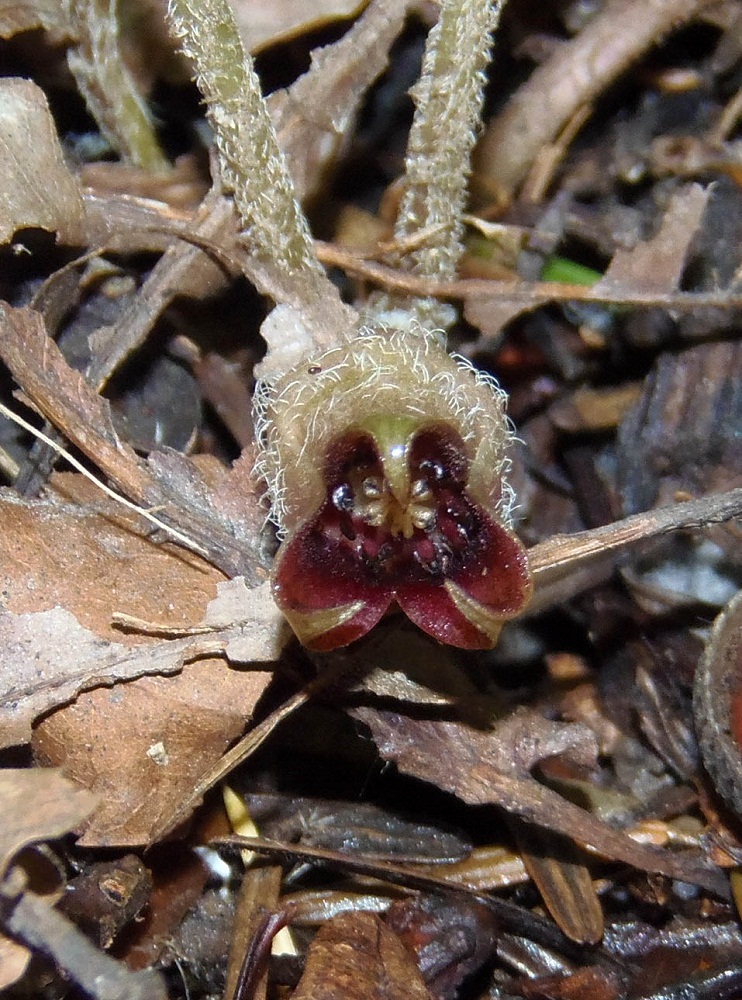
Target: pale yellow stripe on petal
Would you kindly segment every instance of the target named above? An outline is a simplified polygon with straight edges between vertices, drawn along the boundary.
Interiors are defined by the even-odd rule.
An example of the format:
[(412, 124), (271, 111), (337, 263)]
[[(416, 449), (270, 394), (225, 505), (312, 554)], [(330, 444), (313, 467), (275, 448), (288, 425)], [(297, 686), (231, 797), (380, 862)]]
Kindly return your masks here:
[(316, 638), (327, 633), (349, 621), (359, 613), (364, 606), (364, 602), (360, 600), (348, 604), (319, 610), (307, 613), (283, 610), (284, 615), (300, 641), (304, 644), (309, 644)]
[(464, 617), (490, 640), (492, 648), (496, 645), (504, 623), (504, 617), (496, 616), (483, 605), (471, 597), (466, 591), (450, 580), (445, 580), (444, 586), (455, 607)]

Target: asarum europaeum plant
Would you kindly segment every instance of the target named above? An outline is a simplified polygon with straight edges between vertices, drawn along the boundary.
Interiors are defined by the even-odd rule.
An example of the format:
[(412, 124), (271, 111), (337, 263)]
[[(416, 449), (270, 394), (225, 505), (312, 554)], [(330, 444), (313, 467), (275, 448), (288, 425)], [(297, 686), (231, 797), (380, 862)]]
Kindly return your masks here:
[(362, 333), (350, 343), (294, 368), (272, 385), (263, 387), (258, 400), (259, 438), (263, 450), (260, 464), (282, 540), (273, 571), (274, 598), (302, 643), (322, 652), (342, 646), (366, 634), (395, 602), (417, 626), (442, 642), (469, 649), (494, 647), (504, 622), (521, 612), (532, 591), (525, 550), (513, 532), (510, 517), (513, 496), (504, 478), (509, 464), (505, 453), (513, 435), (505, 413), (505, 395), (492, 379), (445, 351), (436, 335), (400, 330)]
[[(504, 621), (520, 613), (532, 590), (524, 549), (511, 530), (506, 449), (513, 435), (505, 415), (505, 396), (490, 378), (445, 352), (439, 327), (451, 324), (453, 310), (435, 300), (393, 295), (373, 295), (359, 314), (345, 306), (320, 266), (252, 62), (243, 47), (228, 0), (169, 0), (169, 22), (194, 64), (214, 133), (224, 187), (232, 192), (251, 260), (261, 264), (259, 285), (296, 318), (290, 329), (271, 316), (262, 331), (270, 347), (257, 392), (258, 472), (265, 480), (281, 543), (273, 571), (274, 598), (303, 644), (318, 650), (337, 648), (365, 635), (396, 603), (415, 624), (440, 641), (466, 648), (494, 647)], [(441, 280), (454, 277), (460, 255), (470, 156), (481, 114), (486, 66), (502, 0), (442, 0), (438, 19), (428, 35), (420, 78), (413, 91), (415, 110), (405, 161), (404, 193), (394, 233), (400, 247), (397, 265), (421, 276)], [(281, 350), (290, 344), (296, 326), (308, 337), (307, 359), (286, 371)], [(410, 250), (409, 239), (424, 231), (424, 243)], [(316, 344), (339, 344), (328, 351)]]

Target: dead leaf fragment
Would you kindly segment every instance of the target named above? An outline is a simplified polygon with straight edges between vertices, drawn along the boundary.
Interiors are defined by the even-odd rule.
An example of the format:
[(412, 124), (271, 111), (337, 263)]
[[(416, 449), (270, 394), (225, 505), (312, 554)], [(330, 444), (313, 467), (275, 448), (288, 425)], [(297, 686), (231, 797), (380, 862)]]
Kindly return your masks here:
[[(65, 500), (23, 501), (8, 491), (0, 495), (0, 511), (5, 529), (0, 536), (0, 559), (4, 609), (0, 614), (0, 747), (29, 742), (33, 722), (40, 715), (68, 703), (85, 690), (147, 675), (174, 673), (196, 657), (225, 652), (239, 663), (277, 660), (286, 629), (265, 585), (250, 592), (241, 578), (226, 584), (224, 592), (214, 598), (215, 587), (222, 575), (196, 557), (169, 546), (156, 545), (137, 532), (137, 518), (107, 500), (101, 503), (96, 489), (77, 475), (56, 476), (55, 483)], [(207, 602), (214, 597), (206, 634), (155, 642), (115, 630), (110, 623), (117, 610), (173, 626), (201, 623)], [(233, 671), (221, 658), (211, 660), (215, 691)], [(229, 690), (224, 696), (228, 714), (233, 715), (233, 694)], [(253, 676), (260, 693), (267, 682), (266, 673)], [(252, 690), (252, 682), (239, 673), (241, 687)]]
[(367, 725), (382, 757), (395, 763), (400, 770), (449, 791), (471, 804), (496, 804), (527, 821), (560, 833), (601, 854), (644, 870), (658, 872), (702, 886), (723, 897), (728, 891), (725, 878), (695, 857), (685, 857), (638, 844), (534, 779), (529, 772), (540, 760), (561, 754), (584, 766), (596, 761), (597, 747), (594, 734), (583, 725), (552, 722), (522, 708), (488, 730), (477, 729), (462, 722), (414, 719), (398, 713), (361, 707), (350, 713)]
[[(0, 831), (0, 876), (4, 875), (7, 868), (23, 848), (34, 843), (60, 837), (76, 827), (94, 810), (97, 800), (96, 796), (74, 784), (57, 769), (0, 769), (0, 811), (3, 816), (3, 825)], [(0, 934), (0, 990), (10, 986), (22, 976), (30, 959), (31, 953), (25, 946)]]
[(0, 576), (4, 608), (15, 613), (46, 611), (62, 605), (83, 627), (104, 638), (131, 645), (140, 640), (111, 628), (112, 612), (119, 611), (176, 626), (201, 622), (205, 609), (223, 575), (196, 556), (168, 544), (156, 544), (143, 532), (140, 518), (102, 495), (95, 486), (76, 474), (55, 475), (46, 500), (24, 500), (10, 490), (0, 490), (0, 516), (5, 530), (0, 535)]
[(58, 763), (81, 784), (98, 792), (101, 803), (78, 842), (85, 846), (134, 846), (149, 842), (153, 830), (187, 797), (202, 772), (222, 755), (233, 740), (240, 735), (271, 675), (267, 673), (234, 671), (212, 658), (190, 665), (176, 678), (155, 677), (82, 694), (74, 703), (41, 722), (34, 732), (33, 747), (37, 759), (45, 763)]
[(19, 229), (39, 228), (56, 233), (60, 242), (74, 244), (81, 239), (83, 215), (82, 195), (78, 183), (65, 164), (53, 120), (43, 91), (32, 82), (24, 79), (6, 78), (0, 85), (0, 243), (8, 243)]
[[(0, 615), (0, 746), (5, 747), (30, 742), (32, 722), (44, 712), (69, 702), (83, 690), (148, 673), (181, 669), (183, 649), (171, 644), (164, 658), (149, 651), (106, 642), (80, 626), (72, 614), (58, 606), (55, 610), (14, 616), (10, 611)], [(165, 653), (162, 645), (158, 653)]]
[(217, 586), (217, 597), (210, 601), (204, 619), (204, 625), (222, 629), (229, 629), (230, 637), (224, 648), (227, 659), (233, 663), (250, 663), (275, 661), (279, 659), (283, 647), (292, 634), (273, 598), (271, 586), (268, 582), (249, 589), (243, 577), (237, 577), (231, 580), (220, 582)]
[(44, 27), (47, 30), (66, 34), (67, 20), (59, 0), (0, 0), (0, 37), (9, 38), (18, 33)]
[(314, 0), (310, 5), (302, 0), (274, 0), (270, 3), (256, 3), (251, 0), (230, 0), (240, 33), (247, 50), (253, 53), (270, 45), (289, 40), (301, 34), (316, 30), (327, 24), (339, 19), (352, 17), (358, 13), (365, 4), (366, 0)]
[(430, 1000), (431, 996), (413, 959), (397, 936), (383, 924), (376, 914), (359, 912), (342, 914), (332, 919), (321, 928), (309, 949), (305, 971), (293, 996), (293, 1000), (424, 1000)]
[(288, 159), (297, 195), (303, 201), (315, 192), (328, 165), (346, 138), (370, 86), (387, 66), (389, 49), (403, 26), (410, 0), (372, 0), (363, 14), (341, 39), (331, 45), (313, 51), (311, 69), (295, 81), (288, 89), (275, 92), (268, 97), (268, 104), (282, 150)]
[(422, 894), (416, 897), (394, 901), (385, 916), (385, 924), (398, 935), (408, 950), (413, 954), (431, 993), (442, 1000), (459, 996), (459, 991), (465, 980), (474, 975), (494, 957), (500, 926), (492, 910), (481, 901), (468, 898), (460, 894)]
[(617, 249), (604, 276), (594, 287), (594, 291), (614, 294), (622, 288), (638, 291), (655, 291), (666, 292), (678, 288), (686, 263), (686, 256), (692, 240), (700, 224), (712, 191), (711, 186), (704, 188), (699, 184), (691, 184), (676, 191), (669, 203), (658, 231), (651, 239), (641, 242), (629, 250)]
[[(102, 803), (85, 835), (86, 842), (137, 844), (147, 840), (157, 817), (173, 809), (186, 796), (194, 781), (240, 735), (271, 675), (266, 671), (234, 670), (222, 658), (227, 646), (239, 663), (277, 659), (285, 629), (265, 585), (251, 592), (240, 579), (228, 583), (220, 594), (214, 594), (222, 575), (197, 557), (167, 545), (157, 545), (137, 533), (138, 518), (105, 500), (82, 477), (67, 475), (54, 479), (63, 499), (27, 502), (8, 494), (0, 498), (0, 508), (6, 529), (0, 536), (0, 553), (7, 633), (1, 671), (5, 690), (0, 702), (0, 725), (6, 743), (30, 739), (33, 719), (56, 708), (37, 728), (33, 745), (40, 761), (63, 765), (80, 784), (101, 791)], [(174, 628), (202, 623), (210, 599), (209, 626), (199, 634), (164, 640), (115, 630), (110, 623), (114, 612), (122, 612)], [(114, 685), (117, 680), (176, 671), (200, 656), (181, 679), (160, 677)], [(113, 688), (79, 694), (86, 689), (113, 684)], [(78, 696), (74, 704), (58, 708)]]
[(95, 808), (97, 797), (68, 779), (59, 769), (0, 769), (0, 808), (4, 817), (0, 837), (0, 874), (4, 873), (8, 865), (21, 848), (33, 843), (60, 837), (77, 827)]

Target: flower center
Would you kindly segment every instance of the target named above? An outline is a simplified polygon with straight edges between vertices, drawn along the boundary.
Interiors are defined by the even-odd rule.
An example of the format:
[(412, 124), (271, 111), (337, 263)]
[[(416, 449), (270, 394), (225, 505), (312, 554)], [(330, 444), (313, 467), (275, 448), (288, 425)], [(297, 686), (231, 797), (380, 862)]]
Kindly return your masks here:
[(343, 438), (332, 447), (327, 466), (328, 498), (315, 523), (315, 530), (323, 534), (356, 562), (359, 574), (376, 579), (407, 581), (442, 581), (452, 571), (478, 555), (481, 525), (477, 507), (465, 492), (466, 461), (463, 443), (454, 432), (441, 425), (422, 427), (406, 418), (386, 419), (382, 425), (372, 420)]
[[(372, 527), (385, 529), (392, 536), (402, 536), (406, 539), (412, 538), (415, 530), (428, 531), (434, 527), (437, 519), (434, 496), (427, 479), (422, 478), (412, 481), (407, 498), (399, 498), (393, 493), (387, 480), (381, 475), (364, 475), (358, 469), (349, 475), (347, 490), (341, 490), (340, 504), (346, 504), (345, 496), (350, 494), (353, 515)], [(333, 495), (334, 503), (337, 489)]]

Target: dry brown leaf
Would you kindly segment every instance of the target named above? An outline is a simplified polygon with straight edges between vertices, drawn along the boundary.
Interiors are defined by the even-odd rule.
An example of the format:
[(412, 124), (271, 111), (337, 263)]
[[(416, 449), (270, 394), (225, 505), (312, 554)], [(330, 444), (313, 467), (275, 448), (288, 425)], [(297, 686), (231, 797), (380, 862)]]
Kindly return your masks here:
[[(2, 831), (0, 835), (0, 875), (4, 874), (11, 861), (24, 847), (37, 842), (60, 837), (77, 827), (94, 809), (97, 801), (96, 796), (77, 786), (56, 769), (0, 769), (0, 807), (3, 817)], [(30, 951), (24, 946), (0, 934), (0, 990), (10, 986), (22, 976), (30, 959)]]
[(502, 295), (490, 298), (468, 298), (464, 300), (463, 307), (464, 316), (467, 322), (479, 330), (484, 337), (494, 338), (500, 334), (508, 322), (525, 312), (529, 312), (543, 304), (545, 300), (534, 298), (532, 302), (525, 302), (521, 299), (509, 297), (505, 291)]
[(255, 584), (265, 579), (255, 533), (256, 518), (264, 519), (262, 513), (248, 509), (249, 494), (245, 499), (243, 519), (222, 515), (215, 500), (213, 487), (193, 460), (173, 451), (151, 453), (147, 462), (140, 459), (131, 447), (120, 440), (113, 426), (109, 405), (79, 373), (70, 368), (55, 343), (48, 336), (41, 315), (29, 308), (15, 309), (2, 302), (0, 306), (0, 354), (18, 383), (47, 419), (83, 451), (132, 499), (146, 509), (157, 508), (159, 516), (173, 524), (190, 540), (189, 545), (230, 576), (244, 575), (249, 583)]
[(36, 842), (61, 837), (79, 825), (95, 808), (97, 797), (91, 793), (78, 787), (58, 770), (37, 768), (33, 769), (0, 769), (0, 805), (3, 817), (2, 833), (0, 837), (0, 874), (3, 874), (15, 855), (24, 847)]
[[(208, 186), (196, 157), (190, 154), (179, 156), (169, 170), (157, 172), (120, 161), (98, 161), (82, 164), (78, 171), (83, 188), (95, 190), (95, 196), (86, 191), (87, 198), (111, 195), (129, 199), (141, 199), (148, 203), (150, 212), (158, 210), (171, 219), (177, 218), (176, 212), (189, 214), (197, 210), (199, 205), (208, 193)], [(157, 206), (152, 205), (153, 201), (161, 204)]]
[(290, 88), (270, 94), (268, 104), (282, 150), (288, 159), (297, 195), (301, 201), (313, 194), (323, 174), (348, 132), (370, 86), (387, 66), (389, 49), (402, 27), (411, 0), (372, 0), (365, 12), (340, 40), (331, 45), (314, 51), (310, 70), (295, 81)]
[(368, 726), (382, 758), (395, 762), (400, 770), (457, 795), (469, 804), (496, 804), (527, 821), (551, 829), (604, 856), (648, 871), (662, 873), (703, 887), (723, 897), (728, 892), (725, 878), (696, 858), (678, 855), (638, 844), (532, 778), (530, 771), (542, 759), (563, 754), (584, 767), (597, 759), (595, 735), (584, 725), (551, 722), (525, 709), (518, 710), (489, 730), (480, 730), (459, 721), (420, 720), (397, 713), (363, 707), (351, 710), (353, 715)]
[(59, 0), (0, 0), (0, 37), (9, 38), (18, 33), (39, 28), (65, 33), (67, 20)]
[(189, 625), (201, 620), (208, 601), (214, 597), (217, 583), (225, 576), (197, 556), (168, 544), (157, 544), (148, 537), (146, 522), (101, 494), (95, 486), (80, 475), (68, 473), (54, 476), (47, 499), (26, 501), (9, 490), (0, 491), (0, 509), (6, 530), (0, 535), (0, 563), (2, 570), (4, 608), (17, 614), (48, 610), (59, 605), (73, 613), (82, 626), (101, 636), (129, 644), (139, 641), (111, 628), (111, 611), (118, 611), (175, 626)]
[(78, 183), (65, 164), (53, 120), (43, 91), (30, 80), (7, 78), (0, 82), (0, 243), (8, 243), (19, 229), (38, 228), (57, 233), (59, 241), (73, 244), (81, 240), (84, 213), (81, 190)]
[(210, 659), (189, 665), (176, 678), (145, 678), (129, 684), (84, 693), (72, 704), (39, 723), (34, 734), (33, 747), (37, 760), (61, 765), (78, 782), (98, 792), (102, 801), (79, 841), (84, 846), (121, 846), (148, 843), (153, 829), (186, 797), (205, 768), (220, 758), (231, 742), (241, 733), (271, 675), (230, 670), (217, 660)]
[[(0, 498), (4, 530), (0, 537), (5, 645), (1, 669), (0, 731), (3, 745), (29, 741), (31, 723), (38, 715), (64, 704), (84, 689), (147, 673), (181, 669), (187, 644), (160, 644), (159, 653), (151, 646), (138, 650), (135, 640), (111, 629), (111, 614), (115, 609), (180, 625), (199, 620), (222, 575), (194, 556), (155, 544), (137, 532), (137, 518), (108, 501), (100, 502), (100, 494), (80, 476), (65, 475), (55, 479), (65, 501), (24, 501), (8, 490)], [(177, 608), (172, 596), (178, 595)]]
[[(249, 591), (239, 578), (217, 587), (222, 575), (194, 556), (168, 546), (158, 546), (136, 532), (137, 518), (108, 501), (91, 504), (100, 495), (81, 477), (67, 475), (55, 480), (67, 503), (4, 501), (5, 530), (0, 541), (7, 620), (19, 619), (37, 642), (39, 659), (30, 662), (49, 671), (47, 689), (32, 689), (13, 714), (6, 695), (6, 718), (26, 734), (33, 716), (71, 699), (81, 687), (112, 683), (123, 671), (156, 673), (180, 669), (185, 661), (223, 651), (239, 662), (276, 659), (286, 630), (265, 586)], [(46, 718), (34, 739), (37, 751), (47, 762), (62, 763), (78, 782), (101, 789), (105, 800), (86, 835), (86, 841), (136, 843), (146, 840), (160, 813), (169, 812), (190, 789), (194, 776), (206, 770), (241, 732), (271, 675), (231, 669), (221, 656), (211, 655), (175, 678), (152, 678), (93, 692)], [(113, 630), (110, 619), (115, 611), (156, 621), (172, 628), (207, 621), (215, 631), (201, 635), (158, 641)], [(14, 685), (28, 658), (9, 657), (4, 673)], [(61, 621), (68, 632), (60, 634), (55, 628)]]
[(84, 690), (153, 673), (169, 673), (183, 668), (185, 642), (160, 643), (154, 648), (128, 648), (120, 644), (103, 642), (94, 634), (84, 629), (68, 611), (58, 607), (50, 611), (19, 615), (6, 612), (0, 614), (0, 641), (2, 648), (0, 659), (0, 748), (30, 742), (33, 722), (41, 715), (69, 702)]
[(450, 705), (466, 699), (473, 700), (479, 696), (479, 690), (458, 660), (453, 649), (433, 641), (421, 631), (401, 627), (385, 631), (378, 629), (373, 643), (365, 644), (356, 651), (353, 647), (347, 650), (350, 677), (356, 670), (360, 676), (359, 682), (349, 684), (348, 691), (362, 691), (408, 704), (429, 705)]
[(293, 996), (294, 1000), (426, 1000), (431, 997), (413, 958), (396, 935), (374, 914), (359, 912), (342, 914), (329, 921), (321, 928), (309, 949), (305, 971)]
[(667, 292), (678, 288), (682, 277), (690, 244), (699, 227), (712, 191), (711, 185), (705, 188), (698, 184), (692, 184), (675, 191), (668, 205), (657, 233), (651, 238), (638, 244), (630, 250), (620, 249), (616, 251), (604, 276), (594, 287), (594, 291), (614, 294), (621, 289), (636, 291), (654, 291)]
[[(208, 633), (205, 639), (190, 637), (131, 646), (106, 641), (82, 627), (68, 611), (59, 607), (33, 614), (15, 615), (9, 612), (0, 613), (0, 638), (3, 644), (0, 659), (0, 748), (30, 742), (33, 722), (42, 715), (69, 703), (83, 691), (151, 675), (165, 675), (179, 672), (186, 663), (220, 651), (232, 662), (253, 664), (278, 659), (282, 623), (273, 603), (268, 588), (265, 584), (240, 601), (241, 618), (235, 626)], [(210, 661), (217, 685), (233, 675), (221, 660)], [(231, 715), (231, 696), (227, 691), (221, 698), (226, 714)], [(268, 680), (257, 680), (259, 695)], [(248, 689), (256, 683), (250, 674), (251, 681), (244, 681)], [(231, 581), (244, 590), (244, 582)]]
[(244, 44), (249, 51), (254, 52), (273, 44), (289, 40), (301, 34), (316, 30), (339, 19), (355, 16), (368, 0), (314, 0), (308, 5), (305, 0), (271, 0), (267, 2), (256, 2), (252, 0), (230, 0)]
[[(105, 248), (109, 251), (129, 254), (142, 251), (160, 253), (179, 246), (200, 257), (206, 256), (201, 250), (183, 242), (177, 243), (177, 235), (183, 233), (183, 227), (195, 225), (193, 213), (180, 210), (159, 202), (122, 194), (110, 194), (87, 188), (82, 195), (85, 210), (83, 245)], [(218, 265), (208, 260), (194, 271), (200, 275), (194, 283), (194, 296), (198, 297), (202, 290), (202, 284), (206, 285), (205, 291), (218, 289), (224, 280), (223, 272)], [(200, 271), (210, 271), (210, 281), (202, 282)], [(150, 294), (147, 301), (154, 302)]]

